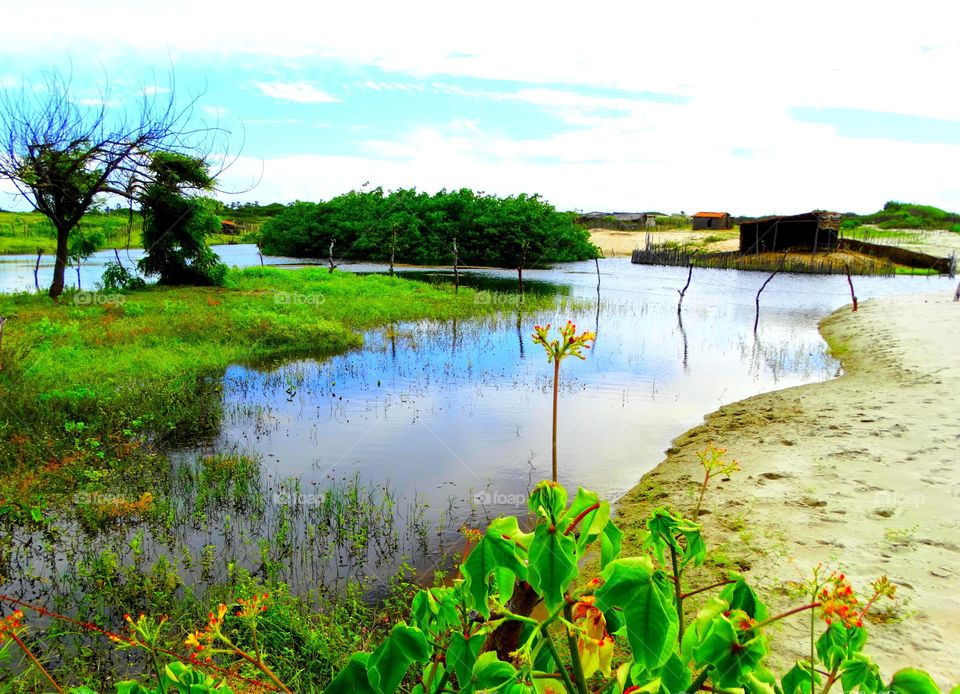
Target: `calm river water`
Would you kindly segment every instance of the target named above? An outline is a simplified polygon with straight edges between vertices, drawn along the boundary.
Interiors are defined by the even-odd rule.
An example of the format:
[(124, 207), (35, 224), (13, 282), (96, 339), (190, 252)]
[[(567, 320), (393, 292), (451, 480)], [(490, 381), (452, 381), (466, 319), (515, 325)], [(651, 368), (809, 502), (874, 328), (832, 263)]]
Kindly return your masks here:
[[(175, 452), (172, 459), (188, 465), (201, 454), (238, 452), (260, 457), (263, 498), (256, 524), (244, 527), (244, 514), (226, 510), (176, 529), (175, 538), (147, 535), (147, 559), (184, 547), (222, 553), (206, 567), (215, 581), (231, 560), (254, 570), (264, 568), (264, 546), (237, 538), (278, 537), (298, 548), (318, 541), (309, 511), (323, 503), (327, 487), (352, 481), (390, 492), (390, 507), (407, 514), (398, 527), (400, 536), (417, 527), (421, 554), (413, 557), (412, 540), (394, 550), (428, 571), (436, 560), (438, 544), (451, 544), (461, 521), (482, 525), (487, 516), (522, 512), (528, 488), (550, 474), (550, 432), (552, 368), (529, 336), (535, 323), (573, 321), (598, 336), (585, 361), (566, 359), (561, 369), (559, 464), (561, 481), (572, 489), (578, 484), (614, 501), (660, 461), (670, 441), (721, 405), (765, 391), (833, 378), (839, 371), (817, 331), (817, 321), (851, 300), (845, 277), (778, 275), (761, 294), (760, 331), (753, 333), (755, 294), (767, 276), (763, 273), (695, 269), (680, 321), (677, 314), (677, 292), (686, 280), (686, 269), (631, 265), (626, 258), (600, 260), (600, 291), (592, 261), (525, 273), (532, 291), (555, 293), (576, 301), (580, 308), (528, 313), (514, 296), (482, 292), (480, 300), (503, 301), (503, 314), (499, 318), (450, 322), (427, 321), (392, 325), (365, 334), (364, 348), (323, 361), (299, 360), (266, 371), (231, 365), (223, 376), (223, 424), (217, 437)], [(854, 278), (860, 301), (883, 295), (923, 292), (952, 293), (954, 280), (934, 277)], [(0, 257), (0, 291), (32, 289), (33, 258)], [(283, 559), (279, 577), (306, 591), (318, 572), (304, 568), (314, 559)], [(472, 273), (468, 281), (487, 289), (514, 289), (514, 272), (490, 270)], [(254, 246), (217, 247), (229, 264), (243, 266), (261, 263)], [(91, 288), (110, 252), (88, 262), (82, 282)], [(438, 271), (417, 271), (410, 275), (437, 282)], [(379, 271), (380, 266), (356, 265), (342, 270)], [(290, 259), (265, 259), (267, 263), (291, 263)], [(357, 571), (377, 573), (369, 564)]]

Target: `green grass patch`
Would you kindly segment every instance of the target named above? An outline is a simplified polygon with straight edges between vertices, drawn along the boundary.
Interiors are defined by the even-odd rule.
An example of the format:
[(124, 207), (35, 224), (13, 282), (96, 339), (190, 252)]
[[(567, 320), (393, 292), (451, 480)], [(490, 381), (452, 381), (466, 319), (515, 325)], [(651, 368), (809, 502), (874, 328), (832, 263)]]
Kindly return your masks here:
[[(36, 254), (39, 248), (45, 256), (56, 252), (56, 237), (54, 228), (47, 218), (36, 212), (0, 212), (0, 255), (11, 255)], [(91, 213), (84, 216), (79, 227), (79, 233), (101, 234), (105, 240), (104, 248), (142, 248), (142, 218), (136, 212), (131, 220), (126, 211), (106, 213)], [(256, 231), (246, 231), (238, 234), (214, 234), (207, 238), (208, 245), (223, 244), (254, 243), (259, 239)], [(245, 229), (254, 229), (254, 225), (245, 225)]]
[[(93, 472), (109, 480), (132, 459), (145, 460), (168, 444), (217, 431), (220, 415), (219, 377), (230, 363), (262, 364), (300, 356), (322, 357), (361, 346), (363, 330), (397, 321), (472, 317), (495, 313), (500, 302), (478, 299), (476, 291), (383, 276), (360, 276), (315, 268), (287, 271), (267, 267), (231, 271), (224, 288), (154, 287), (124, 294), (65, 294), (59, 304), (39, 295), (8, 295), (0, 297), (0, 315), (7, 316), (0, 374), (0, 472), (0, 497), (27, 494), (54, 487), (67, 490)], [(555, 305), (555, 298), (528, 296), (524, 306), (531, 310)]]

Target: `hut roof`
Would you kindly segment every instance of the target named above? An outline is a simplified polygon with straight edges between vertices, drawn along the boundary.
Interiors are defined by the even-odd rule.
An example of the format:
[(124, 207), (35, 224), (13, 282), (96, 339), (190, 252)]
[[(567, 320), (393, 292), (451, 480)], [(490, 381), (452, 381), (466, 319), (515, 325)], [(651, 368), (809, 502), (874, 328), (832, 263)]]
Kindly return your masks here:
[(702, 211), (694, 214), (693, 217), (702, 218), (723, 218), (730, 215), (726, 212), (714, 212)]

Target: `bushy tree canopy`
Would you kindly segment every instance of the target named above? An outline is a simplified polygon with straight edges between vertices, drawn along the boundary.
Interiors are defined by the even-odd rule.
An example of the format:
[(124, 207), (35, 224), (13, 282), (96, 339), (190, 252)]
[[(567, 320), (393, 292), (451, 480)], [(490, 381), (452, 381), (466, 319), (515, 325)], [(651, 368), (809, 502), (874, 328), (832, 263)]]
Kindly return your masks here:
[(590, 259), (598, 256), (598, 249), (590, 243), (588, 231), (575, 224), (573, 213), (562, 213), (536, 195), (523, 194), (504, 198), (477, 194), (470, 190), (442, 191), (432, 196), (412, 189), (400, 189), (386, 194), (379, 188), (365, 192), (352, 191), (325, 202), (296, 202), (265, 223), (262, 232), (262, 248), (267, 253), (297, 257), (324, 257), (333, 239), (339, 256), (347, 259), (386, 261), (394, 254), (397, 261), (422, 264), (450, 262), (454, 256), (454, 240), (460, 263), (508, 267), (533, 267), (552, 262)]

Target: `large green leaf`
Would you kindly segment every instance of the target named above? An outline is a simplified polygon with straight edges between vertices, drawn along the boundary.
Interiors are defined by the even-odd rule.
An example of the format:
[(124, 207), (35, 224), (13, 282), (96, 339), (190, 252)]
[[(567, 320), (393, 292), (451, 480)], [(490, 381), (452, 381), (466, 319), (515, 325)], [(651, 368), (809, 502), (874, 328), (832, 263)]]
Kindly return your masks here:
[[(600, 500), (597, 494), (579, 488), (576, 496), (562, 518), (560, 526), (565, 532), (581, 513), (586, 513), (579, 523), (576, 530), (578, 552), (582, 555), (588, 545), (600, 537), (610, 518), (610, 507), (608, 502)], [(594, 506), (598, 507), (588, 512)]]
[[(121, 681), (116, 684), (116, 694), (153, 694), (153, 692), (145, 687), (137, 681)], [(80, 689), (70, 689), (71, 694), (96, 694), (85, 687)]]
[(570, 537), (561, 533), (556, 526), (539, 523), (536, 528), (529, 552), (529, 561), (528, 582), (535, 591), (544, 597), (548, 609), (552, 611), (563, 602), (565, 592), (570, 582), (577, 574), (577, 554), (575, 541)]
[(497, 689), (505, 686), (516, 679), (517, 673), (516, 669), (510, 664), (499, 660), (495, 652), (491, 651), (481, 654), (474, 665), (472, 680), (475, 691), (483, 691)]
[(411, 663), (425, 661), (429, 658), (430, 650), (422, 630), (401, 623), (395, 625), (386, 640), (371, 654), (367, 663), (367, 674), (371, 687), (380, 694), (392, 694), (403, 679)]
[(712, 665), (711, 678), (714, 684), (724, 688), (743, 686), (747, 676), (755, 669), (766, 654), (766, 649), (762, 635), (748, 636), (754, 632), (738, 632), (731, 621), (725, 617), (721, 616), (712, 620), (694, 653), (697, 666)]
[(411, 621), (413, 625), (430, 634), (437, 635), (444, 632), (449, 628), (460, 624), (460, 614), (457, 609), (457, 601), (454, 587), (434, 587), (429, 589), (422, 589), (415, 595), (411, 605)]
[(622, 533), (612, 520), (605, 525), (601, 538), (601, 571), (612, 561), (620, 557), (622, 541)]
[[(512, 518), (513, 524), (492, 522), (486, 533), (461, 566), (461, 571), (464, 577), (468, 596), (472, 603), (471, 607), (485, 617), (489, 617), (489, 606), (490, 586), (487, 578), (496, 570), (503, 569), (509, 571), (522, 580), (526, 580), (528, 570), (517, 554), (521, 551), (516, 543), (504, 530), (512, 530), (517, 520)], [(503, 572), (498, 572), (498, 583), (503, 583)]]
[(566, 508), (567, 498), (567, 491), (558, 484), (548, 480), (544, 480), (535, 487), (528, 500), (528, 505), (531, 511), (540, 517), (555, 525)]
[(692, 680), (690, 671), (676, 653), (671, 653), (669, 658), (663, 666), (660, 675), (664, 689), (668, 692), (685, 692), (690, 685)]
[(850, 692), (857, 688), (863, 694), (873, 694), (881, 689), (882, 683), (880, 678), (878, 666), (865, 654), (859, 653), (841, 663), (841, 682), (844, 692)]
[(469, 684), (474, 667), (485, 639), (485, 634), (476, 634), (467, 640), (462, 633), (453, 633), (446, 654), (446, 664), (455, 674), (458, 682), (462, 688)]
[(724, 587), (719, 596), (729, 604), (729, 609), (733, 610), (737, 609), (742, 610), (750, 617), (759, 622), (765, 621), (769, 616), (766, 606), (759, 599), (742, 577), (732, 572), (727, 578), (733, 579), (735, 582)]
[(666, 579), (661, 572), (656, 572), (650, 559), (645, 556), (612, 561), (603, 572), (604, 584), (596, 591), (596, 606), (603, 612), (619, 607), (623, 615), (627, 636), (636, 663), (641, 667), (652, 670), (661, 666), (669, 657), (678, 633), (677, 615), (669, 597), (670, 589)]
[[(811, 674), (808, 662), (803, 661), (795, 664), (783, 677), (781, 681), (781, 687), (784, 694), (811, 694)], [(818, 685), (821, 681), (821, 676), (814, 671), (813, 676), (814, 683)]]
[(896, 694), (939, 694), (939, 689), (930, 676), (926, 673), (922, 671), (910, 668), (904, 668), (895, 673), (887, 688)]
[(367, 666), (370, 654), (362, 652), (351, 656), (346, 665), (324, 690), (324, 694), (376, 694), (376, 690), (370, 684), (367, 672)]
[(729, 609), (729, 604), (724, 600), (718, 597), (714, 597), (707, 600), (698, 612), (693, 622), (685, 629), (681, 647), (681, 654), (684, 662), (688, 662), (693, 659), (695, 650), (699, 645), (702, 639), (708, 632), (713, 621)]

